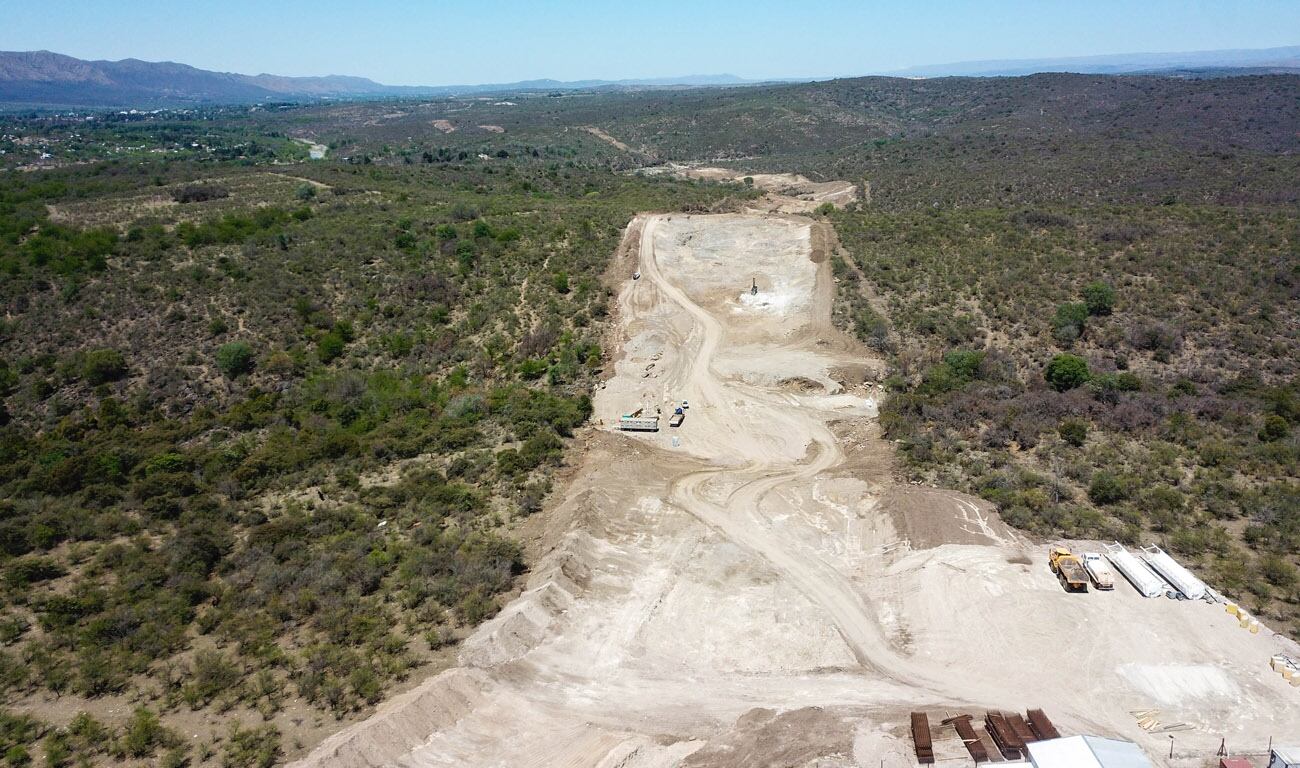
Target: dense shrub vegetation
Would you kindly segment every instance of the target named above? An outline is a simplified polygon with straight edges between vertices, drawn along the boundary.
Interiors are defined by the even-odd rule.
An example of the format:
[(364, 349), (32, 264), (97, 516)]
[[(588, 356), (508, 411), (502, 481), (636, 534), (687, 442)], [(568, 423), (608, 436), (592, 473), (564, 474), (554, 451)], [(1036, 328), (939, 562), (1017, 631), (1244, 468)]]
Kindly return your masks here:
[[(283, 710), (293, 698), (341, 718), (377, 702), (391, 685), (490, 615), (526, 565), (508, 524), (540, 508), (568, 438), (591, 414), (587, 391), (606, 358), (600, 343), (610, 298), (600, 278), (627, 220), (638, 210), (712, 206), (741, 192), (715, 186), (613, 175), (550, 147), (511, 162), (359, 167), (332, 163), (295, 169), (313, 182), (295, 181), (278, 203), (279, 177), (220, 162), (115, 163), (3, 177), (0, 186), (0, 261), (7, 321), (0, 328), (0, 380), (5, 410), (0, 436), (0, 692), (12, 703), (71, 697), (92, 711), (101, 699), (150, 702), (130, 723), (39, 723), (15, 714), (8, 743), (57, 765), (109, 756), (261, 767), (280, 759)], [(190, 711), (251, 714), (250, 726), (213, 728), (201, 755), (168, 730), (171, 715)], [(120, 228), (83, 228), (75, 219), (52, 223), (45, 208), (122, 222)], [(136, 209), (133, 202), (159, 188), (179, 205)]]
[[(1037, 534), (1095, 537), (1135, 544), (1157, 541), (1200, 570), (1216, 587), (1299, 634), (1300, 486), (1300, 341), (1295, 312), (1300, 291), (1300, 225), (1294, 211), (1190, 206), (1110, 205), (1011, 211), (967, 207), (920, 212), (860, 210), (836, 214), (836, 225), (857, 269), (882, 296), (899, 341), (891, 349), (896, 370), (882, 420), (915, 477), (975, 493), (997, 504), (1005, 520)], [(849, 281), (841, 317), (851, 328), (858, 287)], [(869, 343), (876, 313), (855, 329)]]
[[(606, 359), (601, 343), (610, 301), (600, 276), (628, 218), (639, 210), (713, 210), (754, 194), (748, 185), (721, 187), (619, 173), (654, 162), (694, 160), (860, 181), (867, 200), (844, 211), (820, 207), (845, 246), (831, 261), (840, 291), (834, 317), (893, 365), (882, 420), (911, 477), (976, 493), (998, 505), (1005, 520), (1034, 533), (1160, 542), (1278, 628), (1300, 634), (1300, 370), (1299, 77), (1203, 79), (1045, 75), (1025, 78), (906, 80), (871, 78), (786, 86), (479, 100), (211, 109), (184, 114), (7, 116), (0, 188), (0, 688), (0, 748), (12, 765), (43, 757), (52, 766), (113, 759), (236, 766), (268, 766), (293, 751), (291, 705), (350, 718), (486, 616), (526, 565), (509, 523), (540, 509), (568, 437), (590, 414), (587, 391)], [(329, 160), (304, 164), (306, 149), (289, 135), (329, 145)], [(183, 718), (207, 717), (198, 743), (173, 727)], [(38, 714), (84, 711), (70, 721)]]

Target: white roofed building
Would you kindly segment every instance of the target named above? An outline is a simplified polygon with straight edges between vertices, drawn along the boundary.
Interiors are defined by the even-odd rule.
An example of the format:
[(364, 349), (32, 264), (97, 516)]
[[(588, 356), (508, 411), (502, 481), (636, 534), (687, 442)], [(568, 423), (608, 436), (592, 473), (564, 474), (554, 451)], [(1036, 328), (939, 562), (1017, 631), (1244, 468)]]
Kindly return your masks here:
[(1093, 736), (1073, 736), (1069, 737), (1029, 743), (1028, 748), (1031, 764), (1036, 768), (1153, 768), (1153, 764), (1135, 743)]
[(1295, 768), (1300, 765), (1300, 746), (1292, 746), (1288, 747), (1274, 747), (1270, 755), (1270, 761), (1267, 768)]

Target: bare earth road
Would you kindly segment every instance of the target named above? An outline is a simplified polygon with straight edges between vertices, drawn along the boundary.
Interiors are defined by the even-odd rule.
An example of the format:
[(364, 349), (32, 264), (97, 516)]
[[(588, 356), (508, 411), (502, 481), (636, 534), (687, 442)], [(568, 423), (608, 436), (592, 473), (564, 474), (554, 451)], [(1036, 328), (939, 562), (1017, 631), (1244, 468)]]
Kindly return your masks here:
[[(1043, 552), (1006, 529), (982, 502), (946, 492), (894, 484), (889, 449), (874, 420), (880, 392), (865, 379), (874, 365), (865, 350), (830, 328), (829, 234), (803, 216), (753, 212), (748, 214), (643, 216), (631, 223), (618, 259), (630, 277), (619, 295), (622, 358), (594, 401), (601, 425), (584, 436), (580, 465), (558, 504), (544, 514), (546, 551), (539, 559), (526, 591), (464, 643), (459, 666), (384, 704), (373, 717), (328, 739), (298, 766), (331, 766), (911, 766), (905, 716), (916, 708), (936, 715), (1043, 706), (1065, 733), (1094, 733), (1135, 739), (1163, 764), (1192, 766), (1224, 736), (1236, 750), (1262, 749), (1268, 738), (1300, 734), (1300, 693), (1268, 669), (1269, 654), (1295, 646), (1268, 633), (1250, 635), (1215, 605), (1142, 599), (1123, 583), (1113, 593), (1064, 594), (1043, 563)], [(637, 406), (670, 408), (684, 398), (691, 403), (684, 425), (655, 434), (621, 435), (607, 425)], [(1161, 723), (1179, 724), (1177, 758), (1167, 761), (1168, 737), (1139, 729), (1133, 710), (1159, 709)], [(941, 738), (936, 747), (947, 765), (970, 764), (959, 741)]]

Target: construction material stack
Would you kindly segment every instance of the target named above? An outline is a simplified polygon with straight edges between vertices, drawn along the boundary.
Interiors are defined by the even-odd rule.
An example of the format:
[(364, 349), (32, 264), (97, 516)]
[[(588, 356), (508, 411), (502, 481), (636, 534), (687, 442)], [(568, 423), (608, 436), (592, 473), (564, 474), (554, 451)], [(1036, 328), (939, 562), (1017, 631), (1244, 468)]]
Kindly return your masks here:
[(1007, 713), (1005, 716), (1008, 724), (1019, 741), (1025, 745), (1038, 740), (1038, 738), (1028, 724), (1023, 716), (1017, 713)]
[(978, 764), (986, 762), (990, 759), (986, 748), (975, 731), (972, 724), (973, 716), (968, 714), (963, 714), (941, 721), (945, 725), (949, 724), (953, 725), (959, 737), (960, 737), (974, 762)]
[(1027, 717), (1030, 727), (1034, 733), (1038, 740), (1047, 740), (1061, 738), (1060, 733), (1042, 709), (1030, 709), (1027, 713)]
[(985, 720), (986, 730), (1003, 756), (1007, 760), (1020, 760), (1026, 753), (1026, 745), (1024, 741), (1015, 731), (1004, 714), (997, 712), (987, 712)]
[(927, 714), (914, 711), (911, 715), (911, 728), (918, 764), (933, 764), (935, 759), (931, 734)]

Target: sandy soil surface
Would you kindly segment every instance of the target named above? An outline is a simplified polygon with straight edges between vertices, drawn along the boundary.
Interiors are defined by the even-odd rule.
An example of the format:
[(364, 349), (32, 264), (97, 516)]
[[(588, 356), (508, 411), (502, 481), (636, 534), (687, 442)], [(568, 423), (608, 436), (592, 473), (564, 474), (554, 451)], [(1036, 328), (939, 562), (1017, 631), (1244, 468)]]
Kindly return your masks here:
[(852, 182), (838, 180), (815, 182), (802, 175), (790, 173), (768, 174), (753, 174), (726, 168), (688, 165), (670, 163), (665, 165), (639, 169), (638, 173), (667, 173), (681, 177), (714, 181), (743, 183), (748, 178), (755, 187), (768, 193), (754, 208), (755, 212), (809, 213), (823, 203), (830, 203), (840, 208), (862, 198), (861, 189)]
[[(875, 423), (879, 390), (841, 372), (861, 369), (868, 352), (830, 327), (831, 280), (818, 225), (803, 217), (769, 214), (641, 216), (629, 226), (618, 266), (629, 276), (619, 295), (621, 358), (594, 402), (600, 423), (582, 436), (579, 463), (559, 502), (540, 517), (542, 551), (524, 592), (462, 645), (458, 666), (385, 703), (373, 717), (327, 739), (298, 766), (578, 766), (634, 768), (669, 766), (911, 766), (907, 712), (927, 710), (935, 722), (954, 713), (1042, 706), (1065, 734), (1090, 733), (1135, 739), (1159, 765), (1200, 766), (1224, 736), (1236, 751), (1262, 750), (1270, 736), (1300, 735), (1300, 693), (1267, 668), (1269, 655), (1294, 643), (1241, 629), (1220, 606), (1141, 597), (1124, 583), (1109, 593), (1065, 594), (1046, 566), (1044, 551), (1003, 526), (985, 503), (951, 492), (900, 485), (891, 478), (891, 450)], [(691, 404), (682, 427), (633, 435), (613, 430), (617, 415), (639, 406), (665, 411), (685, 398)], [(1142, 731), (1131, 711), (1152, 709), (1168, 724), (1180, 723), (1175, 760), (1168, 761), (1169, 736)], [(950, 732), (936, 743), (946, 766), (971, 764)]]
[(311, 139), (307, 138), (295, 138), (294, 141), (304, 144), (308, 147), (309, 154), (309, 158), (313, 160), (325, 159), (328, 150), (328, 146), (323, 144), (318, 143)]
[(612, 136), (600, 128), (593, 126), (583, 126), (583, 130), (622, 151), (629, 152), (633, 151), (628, 145)]

